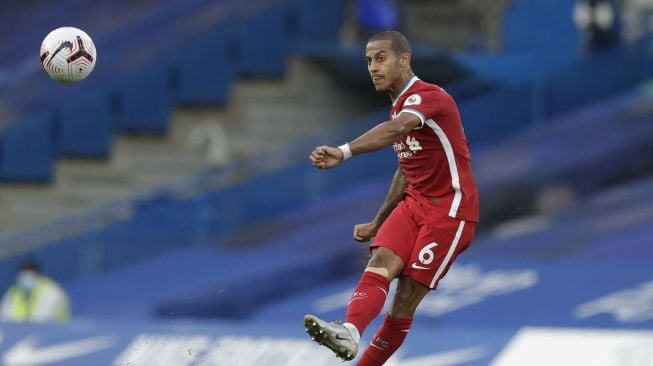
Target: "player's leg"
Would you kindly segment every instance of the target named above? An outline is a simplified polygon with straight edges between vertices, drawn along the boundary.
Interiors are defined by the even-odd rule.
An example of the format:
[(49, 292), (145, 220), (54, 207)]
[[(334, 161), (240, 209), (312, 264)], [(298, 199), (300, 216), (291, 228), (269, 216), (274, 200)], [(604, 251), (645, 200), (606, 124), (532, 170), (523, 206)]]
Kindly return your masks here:
[(344, 324), (335, 324), (326, 322), (313, 315), (305, 315), (304, 322), (307, 332), (318, 342), (333, 350), (338, 356), (346, 360), (351, 360), (356, 356), (360, 336), (372, 320), (377, 317), (383, 308), (388, 292), (390, 281), (398, 276), (403, 270), (405, 261), (410, 255), (419, 230), (409, 213), (404, 202), (400, 202), (383, 224), (376, 236), (375, 241), (372, 245), (372, 255), (349, 302)]
[(413, 206), (413, 214), (422, 225), (411, 253), (408, 257), (400, 278), (391, 310), (381, 327), (372, 340), (359, 362), (358, 366), (378, 366), (387, 361), (403, 342), (412, 324), (413, 315), (417, 307), (429, 290), (437, 288), (439, 282), (446, 274), (458, 255), (467, 249), (471, 242), (474, 232), (475, 224), (451, 218), (442, 213), (434, 212), (427, 209), (421, 210), (422, 206)]
[(385, 304), (389, 289), (390, 282), (400, 274), (404, 265), (403, 261), (393, 252), (389, 249), (384, 247), (378, 247), (374, 249), (373, 255), (368, 264), (349, 302), (345, 318), (345, 324), (353, 326), (352, 332), (359, 338), (371, 321), (379, 315)]
[(344, 324), (335, 324), (324, 321), (313, 315), (306, 315), (304, 319), (306, 331), (311, 335), (313, 339), (334, 351), (338, 356), (346, 360), (352, 360), (357, 354), (360, 336), (370, 322), (378, 316), (383, 308), (387, 297), (390, 281), (401, 273), (403, 266), (403, 261), (389, 249), (382, 247), (373, 249), (373, 254), (349, 302)]
[(378, 366), (383, 365), (402, 344), (410, 329), (412, 324), (413, 316), (419, 304), (430, 289), (426, 286), (416, 281), (409, 277), (403, 276), (399, 278), (397, 287), (391, 308), (389, 312), (386, 316), (382, 325), (372, 339), (370, 344), (359, 361), (357, 366)]
[(404, 269), (406, 262), (410, 257), (414, 243), (419, 233), (419, 228), (413, 219), (406, 202), (402, 201), (397, 206), (383, 224), (379, 230), (372, 245), (373, 254), (349, 303), (345, 320), (354, 327), (353, 333), (362, 334), (371, 321), (378, 316), (383, 308), (388, 292), (390, 281), (399, 276)]

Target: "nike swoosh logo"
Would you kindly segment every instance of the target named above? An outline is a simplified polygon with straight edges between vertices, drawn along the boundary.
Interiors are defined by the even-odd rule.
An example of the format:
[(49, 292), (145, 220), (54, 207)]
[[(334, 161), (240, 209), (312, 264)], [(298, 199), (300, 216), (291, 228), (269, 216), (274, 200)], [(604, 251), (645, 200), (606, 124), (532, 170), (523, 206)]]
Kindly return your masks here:
[(417, 269), (426, 270), (430, 269), (430, 268), (417, 265), (418, 264), (414, 263), (412, 264), (412, 268)]
[(73, 46), (71, 42), (69, 41), (65, 41), (60, 44), (58, 48), (54, 51), (47, 64), (49, 66), (52, 61), (57, 54), (65, 48), (72, 50)]
[(337, 334), (335, 337), (336, 339), (341, 340), (349, 340), (349, 338), (344, 337), (346, 338), (344, 338), (339, 335), (341, 334)]

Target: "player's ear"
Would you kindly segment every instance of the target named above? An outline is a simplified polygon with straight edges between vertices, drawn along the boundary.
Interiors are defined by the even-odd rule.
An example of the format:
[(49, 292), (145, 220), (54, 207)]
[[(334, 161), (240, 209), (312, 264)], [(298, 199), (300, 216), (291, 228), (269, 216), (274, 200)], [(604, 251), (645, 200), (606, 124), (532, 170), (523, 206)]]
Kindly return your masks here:
[(402, 53), (400, 57), (400, 63), (402, 67), (407, 67), (410, 63), (410, 54), (408, 53)]

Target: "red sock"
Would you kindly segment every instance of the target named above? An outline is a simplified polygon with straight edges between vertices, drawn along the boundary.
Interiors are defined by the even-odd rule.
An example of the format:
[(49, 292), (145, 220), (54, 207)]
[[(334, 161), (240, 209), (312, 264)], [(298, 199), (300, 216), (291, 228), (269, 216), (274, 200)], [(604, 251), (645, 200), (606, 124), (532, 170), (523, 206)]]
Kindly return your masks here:
[(345, 318), (345, 322), (353, 324), (361, 334), (373, 319), (377, 317), (383, 308), (387, 295), (390, 281), (385, 277), (376, 273), (366, 271), (362, 275), (358, 285), (355, 290), (350, 300)]
[(397, 318), (387, 315), (382, 326), (373, 338), (357, 365), (360, 366), (380, 366), (384, 364), (400, 346), (403, 342), (412, 324), (412, 317), (408, 318)]

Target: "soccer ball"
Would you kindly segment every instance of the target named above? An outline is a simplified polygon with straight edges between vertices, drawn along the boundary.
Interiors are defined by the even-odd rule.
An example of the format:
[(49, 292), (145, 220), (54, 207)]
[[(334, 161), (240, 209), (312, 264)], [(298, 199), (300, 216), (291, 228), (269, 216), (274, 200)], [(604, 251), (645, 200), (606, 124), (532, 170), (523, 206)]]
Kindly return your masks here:
[(51, 78), (60, 82), (70, 83), (77, 82), (86, 78), (92, 71), (95, 65), (96, 59), (96, 48), (91, 38), (83, 31), (77, 28), (71, 27), (61, 27), (52, 31), (46, 36), (41, 45), (40, 52), (40, 57), (42, 65)]

